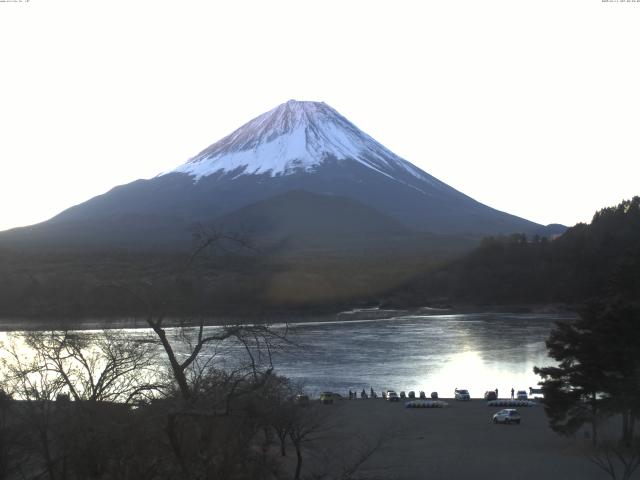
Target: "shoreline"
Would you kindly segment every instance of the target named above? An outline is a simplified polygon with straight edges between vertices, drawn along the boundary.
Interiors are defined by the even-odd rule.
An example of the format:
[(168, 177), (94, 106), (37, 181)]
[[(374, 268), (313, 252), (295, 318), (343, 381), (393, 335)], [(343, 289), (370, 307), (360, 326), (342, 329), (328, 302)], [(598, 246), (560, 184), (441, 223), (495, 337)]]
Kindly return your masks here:
[[(336, 323), (370, 320), (388, 320), (399, 317), (414, 316), (431, 317), (468, 314), (555, 314), (575, 314), (576, 306), (556, 304), (545, 304), (527, 305), (519, 304), (517, 305), (461, 305), (448, 308), (429, 307), (407, 308), (358, 308), (323, 314), (302, 314), (298, 312), (284, 312), (254, 316), (229, 316), (211, 317), (204, 320), (204, 326), (219, 326), (256, 323), (277, 324)], [(22, 318), (0, 318), (0, 332), (21, 331), (68, 330), (136, 329), (150, 328), (144, 317), (119, 317), (63, 319), (49, 319), (24, 317)], [(166, 317), (164, 327), (173, 328), (183, 326), (198, 326), (200, 321), (191, 321), (174, 317)]]

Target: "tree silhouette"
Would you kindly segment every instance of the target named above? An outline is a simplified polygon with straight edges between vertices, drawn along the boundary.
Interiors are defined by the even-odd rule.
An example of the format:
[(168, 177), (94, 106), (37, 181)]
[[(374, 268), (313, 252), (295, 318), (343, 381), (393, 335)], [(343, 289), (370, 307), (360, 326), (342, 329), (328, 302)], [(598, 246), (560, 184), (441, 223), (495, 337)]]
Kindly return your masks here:
[(640, 305), (633, 303), (592, 303), (582, 313), (579, 320), (568, 323), (558, 323), (547, 342), (550, 357), (558, 361), (560, 365), (552, 367), (533, 368), (543, 379), (541, 383), (545, 398), (545, 407), (552, 429), (563, 434), (573, 434), (586, 423), (591, 423), (594, 445), (597, 441), (597, 425), (600, 420), (612, 415), (620, 415), (622, 419), (621, 440), (628, 445), (633, 441), (635, 424), (640, 412), (640, 311)]

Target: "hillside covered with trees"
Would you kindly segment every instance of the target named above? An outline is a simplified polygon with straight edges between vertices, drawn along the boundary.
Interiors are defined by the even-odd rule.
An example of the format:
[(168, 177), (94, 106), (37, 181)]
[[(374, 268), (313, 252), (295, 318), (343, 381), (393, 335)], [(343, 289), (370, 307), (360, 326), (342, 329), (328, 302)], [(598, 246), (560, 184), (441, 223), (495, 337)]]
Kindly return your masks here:
[(421, 305), (432, 303), (512, 305), (556, 303), (579, 304), (592, 298), (608, 294), (633, 298), (640, 298), (640, 196), (614, 206), (602, 209), (595, 214), (590, 224), (579, 223), (554, 240), (538, 237), (528, 238), (523, 235), (485, 238), (479, 247), (463, 257), (425, 274), (418, 276), (396, 291), (390, 303)]

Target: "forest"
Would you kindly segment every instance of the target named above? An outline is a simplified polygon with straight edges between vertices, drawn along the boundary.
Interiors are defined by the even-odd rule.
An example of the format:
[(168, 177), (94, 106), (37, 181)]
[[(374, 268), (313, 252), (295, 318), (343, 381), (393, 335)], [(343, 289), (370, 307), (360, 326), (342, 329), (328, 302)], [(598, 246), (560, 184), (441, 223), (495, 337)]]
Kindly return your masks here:
[(388, 303), (398, 305), (426, 305), (434, 303), (484, 305), (535, 305), (558, 304), (569, 306), (578, 306), (592, 299), (607, 295), (636, 299), (640, 297), (640, 196), (596, 212), (590, 224), (579, 223), (555, 239), (517, 235), (484, 238), (480, 246), (464, 256), (416, 277), (399, 288), (389, 298)]

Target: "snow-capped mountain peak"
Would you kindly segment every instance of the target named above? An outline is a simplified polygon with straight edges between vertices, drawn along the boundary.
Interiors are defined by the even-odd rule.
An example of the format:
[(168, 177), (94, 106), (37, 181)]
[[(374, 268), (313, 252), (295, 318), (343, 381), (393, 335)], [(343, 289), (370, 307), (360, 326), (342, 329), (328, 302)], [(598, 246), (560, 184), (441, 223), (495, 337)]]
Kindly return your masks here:
[(173, 172), (185, 173), (194, 176), (196, 180), (217, 173), (232, 173), (236, 176), (251, 174), (285, 175), (302, 172), (312, 172), (326, 160), (348, 160), (355, 161), (383, 175), (393, 178), (400, 172), (431, 182), (435, 179), (390, 151), (363, 132), (327, 104), (320, 102), (290, 100), (257, 117), (178, 167)]
[[(291, 100), (252, 120), (176, 169), (148, 180), (136, 180), (70, 208), (43, 224), (0, 236), (0, 245), (14, 245), (21, 249), (26, 245), (81, 249), (157, 249), (192, 248), (191, 230), (194, 224), (221, 226), (262, 236), (278, 256), (297, 243), (316, 255), (318, 251), (372, 254), (374, 250), (386, 255), (398, 246), (411, 256), (423, 248), (422, 240), (430, 242), (433, 234), (487, 235), (540, 231), (541, 226), (483, 205), (402, 159), (367, 135), (328, 105), (317, 102), (302, 102)], [(431, 232), (424, 238), (419, 232)], [(452, 249), (459, 241), (452, 239)]]

